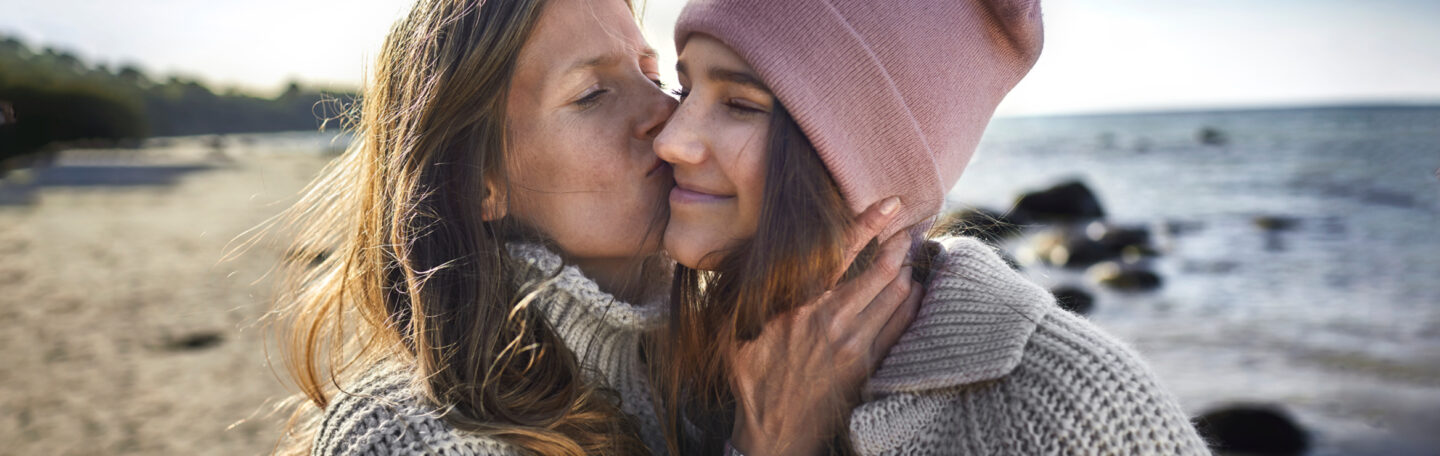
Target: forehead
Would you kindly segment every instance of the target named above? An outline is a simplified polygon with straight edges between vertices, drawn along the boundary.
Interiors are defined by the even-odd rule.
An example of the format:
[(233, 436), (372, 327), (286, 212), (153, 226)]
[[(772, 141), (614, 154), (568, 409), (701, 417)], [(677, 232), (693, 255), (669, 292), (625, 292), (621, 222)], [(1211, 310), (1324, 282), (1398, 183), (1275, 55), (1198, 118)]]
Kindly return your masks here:
[(577, 65), (594, 64), (599, 60), (653, 53), (646, 43), (626, 3), (621, 0), (550, 0), (545, 7), (540, 19), (521, 52), (517, 72), (557, 75)]
[(749, 64), (729, 47), (711, 36), (703, 34), (695, 34), (688, 38), (678, 57), (677, 70), (691, 78), (700, 78), (717, 70), (724, 70), (732, 72), (754, 73)]

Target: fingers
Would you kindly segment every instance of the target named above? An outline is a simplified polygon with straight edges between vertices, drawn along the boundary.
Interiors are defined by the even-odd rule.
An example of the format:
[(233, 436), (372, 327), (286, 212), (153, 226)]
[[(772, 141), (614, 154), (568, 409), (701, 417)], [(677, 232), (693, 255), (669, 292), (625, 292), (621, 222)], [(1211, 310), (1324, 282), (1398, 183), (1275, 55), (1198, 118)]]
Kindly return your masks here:
[(910, 267), (906, 266), (901, 271), (860, 313), (854, 315), (855, 320), (853, 324), (856, 337), (863, 341), (868, 351), (874, 346), (874, 342), (890, 323), (896, 313), (916, 291), (917, 287), (910, 276)]
[(878, 236), (893, 220), (902, 205), (899, 197), (892, 196), (873, 204), (863, 212), (857, 216), (855, 223), (847, 234), (846, 249), (843, 258), (842, 266), (830, 283), (838, 282), (839, 278), (868, 243), (871, 240)]
[[(911, 266), (903, 266), (900, 271), (891, 281), (867, 306), (860, 310), (857, 316), (861, 321), (876, 321), (883, 322), (910, 296), (914, 283), (911, 277)], [(881, 323), (875, 323), (877, 330)]]
[(924, 296), (924, 287), (907, 277), (902, 277), (905, 281), (910, 282), (909, 293), (902, 303), (890, 315), (884, 326), (875, 337), (871, 352), (872, 356), (872, 371), (878, 368), (881, 362), (914, 320)]
[(900, 232), (885, 241), (875, 263), (862, 273), (836, 288), (831, 298), (839, 301), (834, 308), (837, 315), (853, 316), (859, 314), (870, 305), (883, 290), (893, 282), (900, 273), (912, 241), (906, 232)]

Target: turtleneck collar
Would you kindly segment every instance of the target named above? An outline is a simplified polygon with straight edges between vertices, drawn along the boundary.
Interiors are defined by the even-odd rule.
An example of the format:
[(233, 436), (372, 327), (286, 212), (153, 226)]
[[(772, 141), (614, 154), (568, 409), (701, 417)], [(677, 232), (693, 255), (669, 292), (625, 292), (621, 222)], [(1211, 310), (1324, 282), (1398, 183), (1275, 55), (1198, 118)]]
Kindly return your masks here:
[[(575, 307), (613, 329), (627, 331), (645, 331), (659, 328), (663, 324), (666, 311), (664, 292), (658, 292), (639, 303), (626, 302), (600, 289), (597, 283), (583, 274), (577, 266), (564, 264), (560, 256), (542, 245), (530, 243), (514, 243), (506, 246), (511, 255), (529, 267), (529, 273), (518, 274), (521, 280), (538, 283), (535, 291), (545, 297), (534, 302), (542, 312), (569, 311), (573, 309), (555, 309), (556, 306)], [(658, 290), (668, 290), (668, 287), (653, 287)]]

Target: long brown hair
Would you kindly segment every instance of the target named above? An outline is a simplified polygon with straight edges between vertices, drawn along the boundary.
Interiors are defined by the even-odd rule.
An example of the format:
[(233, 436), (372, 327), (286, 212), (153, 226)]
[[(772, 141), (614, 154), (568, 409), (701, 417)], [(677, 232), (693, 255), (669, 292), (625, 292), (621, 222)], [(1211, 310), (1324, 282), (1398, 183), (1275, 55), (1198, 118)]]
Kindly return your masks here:
[[(712, 271), (700, 271), (677, 264), (672, 289), (670, 324), (654, 344), (664, 357), (656, 366), (658, 389), (666, 406), (666, 435), (672, 454), (717, 453), (722, 442), (714, 437), (728, 435), (733, 404), (723, 354), (758, 336), (765, 323), (820, 295), (843, 265), (847, 230), (855, 219), (816, 151), (784, 107), (777, 102), (770, 118), (765, 165), (765, 183), (756, 235), (725, 252), (718, 252), (720, 260)], [(846, 278), (865, 268), (872, 260), (877, 245), (872, 240), (845, 273)], [(683, 438), (687, 419), (706, 434), (698, 443)], [(841, 438), (833, 450), (848, 451)], [(847, 411), (836, 411), (837, 420)]]
[(316, 418), (348, 381), (381, 364), (408, 366), (423, 397), (459, 430), (488, 435), (540, 454), (646, 454), (632, 421), (620, 411), (608, 391), (585, 383), (578, 361), (527, 298), (539, 285), (519, 281), (522, 266), (505, 251), (506, 242), (543, 240), (531, 230), (507, 218), (486, 222), (481, 203), (489, 189), (506, 189), (506, 97), (522, 46), (539, 19), (547, 0), (421, 0), (390, 31), (363, 96), (353, 144), (304, 190), (301, 201), (272, 223), (294, 234), (293, 254), (282, 265), (288, 273), (270, 322), (288, 378), (300, 391), (282, 443), (287, 451), (306, 452), (316, 430)]

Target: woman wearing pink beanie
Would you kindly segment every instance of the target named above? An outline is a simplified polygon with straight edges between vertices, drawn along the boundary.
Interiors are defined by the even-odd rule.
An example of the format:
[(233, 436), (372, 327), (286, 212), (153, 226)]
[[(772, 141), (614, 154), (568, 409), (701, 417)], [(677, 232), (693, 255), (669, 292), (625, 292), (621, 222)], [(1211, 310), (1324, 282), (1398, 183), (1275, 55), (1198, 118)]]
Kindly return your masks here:
[[(656, 153), (673, 167), (675, 181), (664, 247), (678, 263), (669, 327), (660, 344), (660, 388), (668, 407), (668, 441), (674, 455), (725, 450), (752, 455), (836, 452), (866, 454), (1209, 454), (1177, 403), (1132, 350), (1084, 320), (1057, 307), (1051, 294), (1012, 271), (991, 248), (972, 238), (925, 238), (923, 234), (970, 158), (998, 102), (1034, 64), (1042, 44), (1039, 4), (1033, 0), (694, 0), (682, 12), (676, 31), (682, 103), (656, 140)], [(815, 345), (843, 345), (847, 334), (819, 334), (842, 342), (814, 345), (816, 320), (835, 318), (803, 306), (840, 278), (870, 264), (887, 268), (907, 253), (903, 241), (865, 247), (852, 264), (846, 233), (854, 228), (857, 212), (876, 203), (900, 212), (886, 234), (907, 230), (916, 241), (903, 271), (916, 276), (924, 288), (893, 290), (915, 295), (918, 314), (899, 325), (898, 341), (871, 375), (851, 381), (824, 377), (865, 349), (817, 357)], [(854, 337), (861, 342), (877, 339), (873, 332)], [(883, 335), (892, 323), (873, 325)]]

